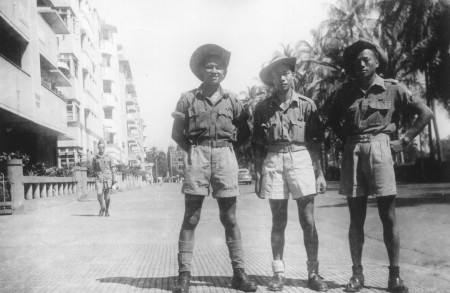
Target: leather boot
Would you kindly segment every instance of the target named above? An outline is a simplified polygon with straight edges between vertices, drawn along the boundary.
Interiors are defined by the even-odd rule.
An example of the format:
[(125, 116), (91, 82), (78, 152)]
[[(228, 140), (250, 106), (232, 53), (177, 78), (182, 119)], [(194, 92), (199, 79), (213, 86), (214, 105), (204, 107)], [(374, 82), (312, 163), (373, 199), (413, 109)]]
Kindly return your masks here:
[(359, 292), (364, 286), (364, 278), (362, 265), (353, 265), (352, 268), (353, 274), (349, 281), (349, 282), (346, 286), (346, 287), (345, 291), (350, 292)]
[(324, 292), (328, 290), (328, 286), (327, 285), (323, 280), (323, 278), (319, 275), (318, 270), (319, 262), (317, 261), (307, 261), (308, 275), (308, 288), (312, 290), (320, 292)]
[(177, 281), (173, 289), (173, 293), (188, 293), (190, 284), (191, 274), (189, 271), (182, 271), (184, 272), (180, 272), (179, 277), (178, 275)]
[(273, 276), (271, 281), (269, 282), (268, 289), (270, 291), (282, 291), (284, 286), (285, 278), (284, 273), (279, 273), (275, 272)]
[(234, 269), (234, 272), (231, 284), (232, 288), (238, 290), (246, 292), (254, 292), (258, 289), (257, 288), (256, 284), (252, 281), (249, 280), (248, 276), (243, 268), (238, 268)]

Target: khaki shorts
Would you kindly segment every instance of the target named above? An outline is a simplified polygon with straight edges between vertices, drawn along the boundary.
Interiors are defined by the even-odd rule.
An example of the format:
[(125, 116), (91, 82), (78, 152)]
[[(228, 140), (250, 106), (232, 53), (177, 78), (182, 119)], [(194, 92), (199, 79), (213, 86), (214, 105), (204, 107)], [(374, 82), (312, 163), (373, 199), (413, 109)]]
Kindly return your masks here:
[(230, 147), (221, 147), (213, 148), (209, 146), (196, 146), (191, 146), (185, 159), (185, 178), (182, 189), (182, 193), (197, 195), (208, 196), (210, 192), (210, 187), (212, 187), (212, 196), (215, 198), (235, 197), (239, 195), (238, 180), (238, 165), (234, 150)]
[(390, 140), (388, 134), (380, 134), (376, 135), (361, 135), (352, 137), (348, 137), (344, 150), (341, 171), (340, 189), (339, 194), (351, 197), (366, 196), (390, 196), (396, 194), (396, 184), (390, 145)]
[(105, 200), (109, 199), (110, 195), (110, 190), (112, 186), (112, 180), (103, 180), (105, 181), (100, 180), (96, 180), (95, 183), (97, 193), (97, 197), (100, 202), (102, 198), (102, 196)]
[(274, 199), (289, 199), (291, 193), (293, 199), (298, 199), (310, 195), (316, 194), (316, 181), (311, 159), (309, 152), (305, 149), (300, 151), (283, 153), (272, 152), (268, 152), (263, 164), (262, 179), (261, 196), (265, 198)]

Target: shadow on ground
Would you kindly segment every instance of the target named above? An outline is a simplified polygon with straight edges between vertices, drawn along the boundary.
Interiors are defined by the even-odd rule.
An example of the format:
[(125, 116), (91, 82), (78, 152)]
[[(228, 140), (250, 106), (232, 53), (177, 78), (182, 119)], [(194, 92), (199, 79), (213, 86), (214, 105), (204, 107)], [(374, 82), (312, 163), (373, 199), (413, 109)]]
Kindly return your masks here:
[[(101, 283), (113, 283), (131, 286), (142, 289), (158, 289), (171, 291), (176, 281), (177, 276), (169, 276), (171, 277), (147, 278), (119, 277), (115, 277), (96, 279)], [(231, 288), (231, 277), (225, 276), (193, 276), (191, 279), (191, 286), (192, 288), (197, 286), (202, 287), (225, 288)], [(294, 279), (290, 278), (286, 278), (285, 283), (285, 287), (307, 288), (307, 280)], [(250, 279), (256, 282), (258, 287), (266, 287), (271, 278), (267, 276), (253, 275), (249, 275)], [(325, 281), (330, 289), (342, 288), (345, 285), (341, 285), (333, 281)], [(377, 287), (372, 289), (378, 289)]]
[[(426, 193), (428, 194), (423, 194), (418, 197), (407, 197), (409, 198), (401, 197), (396, 197), (396, 208), (409, 207), (431, 204), (450, 204), (450, 195), (439, 193)], [(344, 199), (342, 202), (330, 205), (317, 206), (317, 208), (322, 208), (343, 207), (347, 207), (347, 201)], [(376, 200), (373, 196), (368, 199), (368, 206), (377, 206)]]

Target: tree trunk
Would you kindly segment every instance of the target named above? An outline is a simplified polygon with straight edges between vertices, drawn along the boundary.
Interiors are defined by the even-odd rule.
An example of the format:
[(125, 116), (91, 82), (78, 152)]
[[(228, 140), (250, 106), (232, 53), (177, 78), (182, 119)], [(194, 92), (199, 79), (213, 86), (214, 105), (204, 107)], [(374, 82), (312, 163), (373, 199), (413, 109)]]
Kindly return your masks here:
[[(433, 141), (432, 127), (432, 123), (431, 120), (428, 124), (428, 130), (429, 138), (428, 136), (429, 141), (430, 153), (430, 158), (433, 162), (436, 158), (435, 157), (435, 151)], [(430, 92), (430, 83), (428, 70), (425, 71), (426, 91), (426, 101), (429, 108), (432, 109), (432, 100)]]
[(435, 107), (435, 103), (434, 99), (430, 101), (431, 105), (431, 109), (434, 114), (433, 122), (433, 126), (435, 134), (436, 142), (436, 148), (437, 158), (439, 163), (442, 163), (442, 154), (440, 138), (437, 122)]

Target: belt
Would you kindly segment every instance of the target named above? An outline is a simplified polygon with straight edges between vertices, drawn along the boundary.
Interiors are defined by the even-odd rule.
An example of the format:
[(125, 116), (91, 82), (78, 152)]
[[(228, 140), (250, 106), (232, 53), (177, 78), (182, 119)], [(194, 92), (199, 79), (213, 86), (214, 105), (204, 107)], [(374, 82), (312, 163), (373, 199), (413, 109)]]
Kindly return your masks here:
[(305, 150), (307, 149), (305, 145), (291, 144), (275, 144), (273, 145), (269, 145), (268, 147), (268, 151), (271, 152), (282, 153), (295, 152)]
[(379, 141), (383, 141), (390, 136), (388, 134), (384, 133), (379, 133), (377, 134), (369, 134), (351, 135), (347, 136), (346, 142), (358, 143), (363, 142)]
[(229, 147), (233, 148), (233, 144), (231, 142), (222, 140), (217, 141), (213, 140), (204, 140), (206, 141), (195, 142), (191, 145), (202, 146), (208, 146), (212, 148)]

